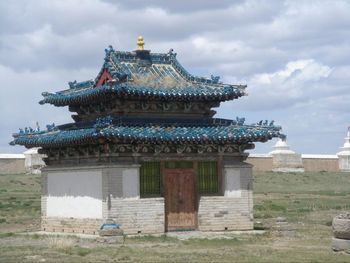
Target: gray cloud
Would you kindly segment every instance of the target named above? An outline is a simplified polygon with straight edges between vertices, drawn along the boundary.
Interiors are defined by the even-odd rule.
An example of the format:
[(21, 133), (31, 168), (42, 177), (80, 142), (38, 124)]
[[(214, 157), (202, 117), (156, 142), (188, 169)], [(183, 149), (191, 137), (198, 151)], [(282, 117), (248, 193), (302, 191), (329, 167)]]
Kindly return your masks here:
[(161, 8), (169, 12), (178, 13), (191, 13), (200, 11), (204, 10), (208, 10), (223, 9), (233, 5), (238, 5), (243, 3), (245, 1), (241, 0), (233, 1), (229, 0), (215, 1), (207, 0), (203, 0), (199, 2), (197, 1), (190, 1), (182, 0), (167, 2), (160, 0), (152, 0), (148, 1), (142, 0), (126, 0), (117, 2), (112, 0), (105, 0), (105, 2), (112, 4), (116, 4), (126, 9), (140, 10), (144, 9), (148, 7), (156, 7)]

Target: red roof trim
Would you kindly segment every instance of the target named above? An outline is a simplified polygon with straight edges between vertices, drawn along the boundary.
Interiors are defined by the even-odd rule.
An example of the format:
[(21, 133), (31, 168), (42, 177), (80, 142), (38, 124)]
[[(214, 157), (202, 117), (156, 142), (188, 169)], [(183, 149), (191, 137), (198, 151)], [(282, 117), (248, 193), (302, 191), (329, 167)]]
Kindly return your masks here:
[(104, 69), (104, 70), (102, 74), (96, 84), (96, 88), (97, 87), (104, 85), (107, 81), (114, 79), (113, 78), (110, 73), (109, 73), (107, 69)]

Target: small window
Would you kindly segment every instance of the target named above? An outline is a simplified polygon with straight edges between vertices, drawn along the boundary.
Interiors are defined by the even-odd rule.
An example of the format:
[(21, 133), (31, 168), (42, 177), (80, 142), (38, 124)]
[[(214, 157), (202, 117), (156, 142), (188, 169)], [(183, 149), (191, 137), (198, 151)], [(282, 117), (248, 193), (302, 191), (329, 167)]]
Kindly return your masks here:
[(158, 162), (145, 162), (141, 164), (140, 173), (140, 193), (141, 197), (151, 197), (160, 196), (161, 193), (160, 188), (161, 181), (160, 170), (160, 163)]
[(198, 181), (199, 193), (202, 194), (217, 194), (219, 190), (218, 183), (218, 175), (217, 162), (213, 161), (200, 161), (202, 162), (198, 162)]
[(165, 164), (165, 168), (168, 169), (192, 169), (193, 167), (193, 162), (189, 161), (167, 161)]

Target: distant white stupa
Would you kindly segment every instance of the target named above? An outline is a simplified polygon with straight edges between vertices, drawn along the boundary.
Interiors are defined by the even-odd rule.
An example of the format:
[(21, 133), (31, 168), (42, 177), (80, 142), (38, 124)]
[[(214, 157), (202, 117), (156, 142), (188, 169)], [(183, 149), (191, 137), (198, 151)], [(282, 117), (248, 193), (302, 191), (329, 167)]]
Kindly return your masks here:
[(295, 152), (291, 150), (289, 145), (287, 144), (286, 139), (283, 139), (279, 138), (276, 143), (273, 147), (273, 151), (272, 151), (268, 154), (295, 154)]
[(347, 135), (345, 138), (345, 142), (343, 146), (343, 147), (339, 148), (341, 149), (341, 151), (337, 153), (337, 155), (339, 159), (339, 167), (340, 171), (347, 172), (349, 172), (350, 170), (350, 127), (348, 127), (348, 130)]
[(298, 154), (291, 150), (289, 145), (287, 143), (286, 138), (284, 139), (279, 139), (273, 147), (273, 151), (272, 151), (268, 154), (272, 155), (273, 163), (273, 171), (276, 172), (304, 172), (303, 164), (302, 161), (301, 154)]
[(39, 148), (31, 148), (23, 153), (25, 157), (25, 167), (26, 173), (33, 174), (41, 174), (41, 169), (46, 166), (45, 165), (43, 158), (46, 157), (45, 155), (41, 154), (38, 153)]

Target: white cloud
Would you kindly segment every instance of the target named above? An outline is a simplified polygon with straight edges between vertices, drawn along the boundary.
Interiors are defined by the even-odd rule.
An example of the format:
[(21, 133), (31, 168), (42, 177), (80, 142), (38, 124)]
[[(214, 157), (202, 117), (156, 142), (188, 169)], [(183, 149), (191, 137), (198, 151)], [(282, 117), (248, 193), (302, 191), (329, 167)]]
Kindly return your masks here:
[[(249, 85), (247, 89), (249, 96), (246, 100), (245, 105), (240, 105), (243, 109), (252, 110), (268, 110), (295, 106), (297, 104), (322, 96), (324, 93), (320, 84), (324, 83), (327, 79), (332, 71), (330, 67), (322, 64), (312, 59), (307, 60), (300, 60), (288, 62), (284, 68), (272, 73), (259, 73), (252, 76), (247, 82)], [(231, 102), (232, 106), (237, 102)]]

